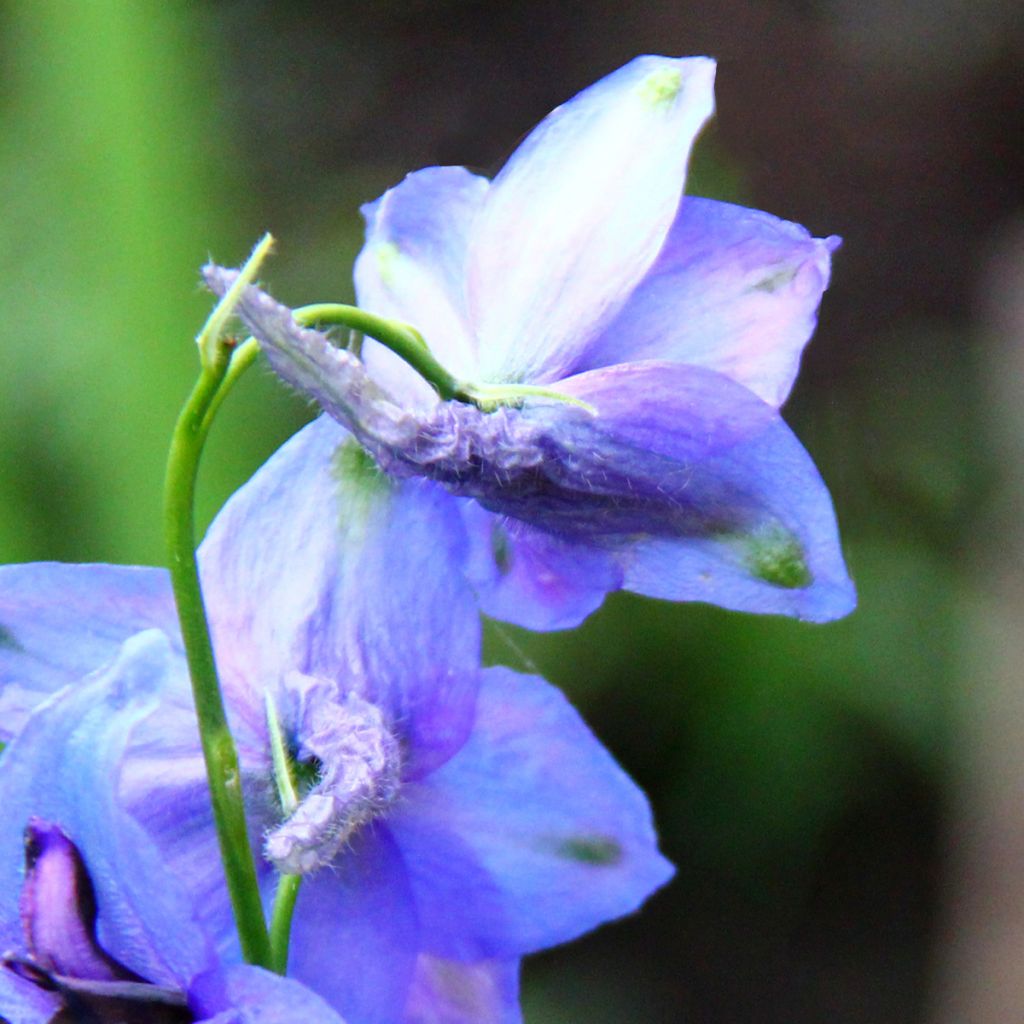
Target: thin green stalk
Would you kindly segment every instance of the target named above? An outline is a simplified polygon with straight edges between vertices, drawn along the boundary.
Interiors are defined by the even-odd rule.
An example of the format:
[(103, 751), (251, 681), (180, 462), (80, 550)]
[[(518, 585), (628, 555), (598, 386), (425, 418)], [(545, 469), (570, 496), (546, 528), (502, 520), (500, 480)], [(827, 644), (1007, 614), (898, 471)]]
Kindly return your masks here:
[(302, 307), (292, 311), (296, 321), (305, 325), (327, 324), (344, 326), (376, 339), (397, 354), (431, 384), (445, 401), (462, 396), (462, 384), (439, 363), (418, 331), (409, 325), (380, 317), (354, 306), (332, 303), (321, 303)]
[(210, 424), (210, 414), (222, 397), (231, 361), (231, 349), (221, 345), (204, 364), (201, 375), (176, 424), (169, 453), (165, 490), (164, 523), (170, 571), (190, 674), (213, 811), (228, 889), (244, 958), (248, 963), (266, 967), (271, 965), (271, 950), (246, 823), (238, 755), (229, 729), (220, 689), (195, 557), (194, 502), (198, 465)]
[(205, 414), (201, 427), (204, 436), (208, 433), (214, 419), (224, 399), (230, 391), (241, 374), (254, 363), (259, 354), (259, 345), (255, 338), (250, 337), (235, 349), (231, 357), (221, 384), (214, 394)]
[(302, 875), (283, 874), (279, 876), (272, 910), (270, 930), (271, 960), (270, 968), (280, 975), (286, 975), (288, 962), (292, 921)]
[(342, 304), (322, 303), (297, 308), (293, 312), (296, 321), (307, 326), (330, 324), (343, 326), (375, 339), (400, 357), (434, 387), (442, 399), (473, 404), (487, 413), (503, 406), (518, 406), (528, 399), (545, 399), (581, 407), (592, 413), (597, 412), (589, 403), (542, 385), (508, 383), (490, 384), (459, 380), (440, 364), (419, 332), (409, 325), (377, 316), (357, 307)]
[[(265, 706), (275, 782), (282, 812), (285, 818), (289, 818), (299, 806), (299, 795), (294, 777), (292, 760), (281, 727), (273, 695), (269, 689), (265, 693)], [(301, 876), (282, 874), (278, 880), (272, 909), (270, 929), (271, 963), (272, 969), (283, 975), (287, 969), (292, 922)]]

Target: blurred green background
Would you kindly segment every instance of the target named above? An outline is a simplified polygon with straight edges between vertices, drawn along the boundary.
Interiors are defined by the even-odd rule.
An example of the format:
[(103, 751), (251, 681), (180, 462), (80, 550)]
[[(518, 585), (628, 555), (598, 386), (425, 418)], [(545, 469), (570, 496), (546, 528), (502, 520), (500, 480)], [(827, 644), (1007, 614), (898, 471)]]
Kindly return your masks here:
[[(814, 456), (834, 494), (861, 608), (846, 622), (818, 627), (616, 596), (577, 633), (540, 636), (492, 628), (488, 656), (537, 669), (564, 688), (652, 798), (677, 879), (638, 916), (529, 962), (524, 979), (527, 1022), (892, 1022), (1020, 1019), (1024, 929), (1024, 807), (1016, 678), (1015, 570), (1019, 563), (1016, 350), (1024, 325), (1007, 298), (1022, 294), (1022, 34), (1017, 3), (721, 0), (712, 4), (442, 0), (360, 3), (8, 0), (0, 5), (0, 332), (0, 560), (160, 562), (159, 495), (168, 433), (196, 370), (191, 340), (209, 306), (196, 271), (208, 256), (237, 263), (266, 228), (279, 238), (278, 254), (263, 278), (289, 303), (351, 299), (351, 264), (362, 240), (358, 208), (416, 166), (454, 162), (492, 173), (542, 114), (640, 51), (718, 56), (718, 120), (700, 144), (688, 192), (746, 202), (846, 239), (787, 418)], [(202, 522), (311, 412), (264, 373), (250, 375), (225, 406), (203, 471)]]

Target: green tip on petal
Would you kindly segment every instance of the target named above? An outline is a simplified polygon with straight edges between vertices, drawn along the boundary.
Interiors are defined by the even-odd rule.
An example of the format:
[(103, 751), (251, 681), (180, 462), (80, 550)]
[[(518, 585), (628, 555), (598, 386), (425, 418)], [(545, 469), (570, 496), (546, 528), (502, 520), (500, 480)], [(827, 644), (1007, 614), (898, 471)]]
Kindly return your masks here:
[(794, 536), (780, 527), (775, 527), (743, 538), (740, 542), (744, 562), (754, 576), (774, 586), (786, 589), (801, 589), (810, 585), (813, 578), (806, 562), (802, 548)]
[(511, 547), (508, 532), (496, 519), (491, 532), (491, 550), (494, 563), (500, 575), (506, 576), (511, 568)]
[(374, 248), (374, 256), (377, 264), (377, 268), (381, 281), (389, 287), (393, 286), (396, 278), (396, 267), (401, 258), (401, 249), (393, 242), (381, 242)]
[(360, 537), (372, 518), (380, 500), (387, 495), (391, 487), (389, 479), (379, 468), (371, 455), (355, 439), (349, 439), (337, 447), (332, 460), (332, 474), (344, 499), (337, 502), (338, 525), (343, 532), (354, 538)]
[(793, 281), (799, 270), (799, 265), (785, 265), (770, 273), (754, 284), (750, 286), (749, 291), (759, 291), (771, 294), (781, 289)]
[(613, 866), (622, 861), (623, 851), (620, 844), (612, 838), (603, 836), (575, 836), (566, 839), (558, 845), (558, 853), (567, 859), (590, 865), (602, 867)]
[(664, 68), (654, 72), (641, 82), (639, 86), (639, 93), (643, 102), (652, 108), (657, 109), (671, 105), (679, 94), (682, 88), (682, 70), (678, 68)]
[(336, 448), (333, 461), (333, 472), (336, 480), (367, 499), (371, 499), (377, 495), (386, 493), (389, 487), (388, 479), (378, 466), (371, 455), (355, 439), (348, 439)]
[(2, 625), (0, 625), (0, 649), (12, 650), (16, 652), (23, 650), (22, 646), (11, 631)]

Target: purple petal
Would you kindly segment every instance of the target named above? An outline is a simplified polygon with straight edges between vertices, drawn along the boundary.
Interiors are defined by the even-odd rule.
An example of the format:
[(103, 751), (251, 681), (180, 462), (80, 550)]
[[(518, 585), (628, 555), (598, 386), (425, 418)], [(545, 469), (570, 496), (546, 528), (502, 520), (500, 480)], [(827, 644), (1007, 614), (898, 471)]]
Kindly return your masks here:
[[(706, 601), (737, 610), (790, 615), (813, 621), (826, 621), (849, 613), (856, 598), (844, 565), (830, 496), (808, 455), (773, 408), (727, 377), (702, 368), (650, 362), (600, 369), (560, 382), (559, 388), (594, 405), (597, 416), (572, 416), (541, 408), (534, 415), (554, 417), (548, 431), (554, 449), (545, 465), (547, 496), (532, 495), (533, 522), (592, 539), (596, 546), (614, 548), (624, 573), (623, 588), (663, 599)], [(516, 509), (498, 493), (490, 505), (515, 515)]]
[(463, 963), (423, 954), (417, 958), (414, 981), (402, 1024), (521, 1024), (522, 1018), (519, 1006), (519, 962), (490, 960), (473, 963)]
[[(367, 222), (367, 241), (355, 265), (355, 283), (359, 306), (379, 315), (408, 323), (418, 328), (439, 361), (455, 376), (468, 380), (476, 376), (477, 349), (467, 323), (464, 289), (468, 236), (490, 182), (460, 167), (431, 167), (412, 174), (373, 203), (362, 208)], [(407, 403), (435, 404), (437, 395), (406, 363), (372, 339), (366, 339), (362, 353), (373, 378)]]
[(679, 202), (693, 140), (713, 109), (714, 62), (706, 58), (675, 59), (642, 56), (588, 88), (549, 115), (518, 148), (493, 183), (473, 231), (469, 260), (468, 295), (471, 322), (479, 340), (482, 377), (486, 380), (543, 381), (558, 379), (576, 362), (579, 349), (614, 316), (652, 264), (662, 246)]
[(263, 688), (277, 687), (282, 708), (289, 703), (284, 683), (289, 670), (334, 679), (383, 707), (402, 728), (409, 750), (408, 773), (417, 774), (445, 760), (461, 743), (470, 728), (478, 679), (480, 628), (473, 593), (457, 567), (464, 562), (466, 538), (453, 501), (442, 489), (420, 480), (393, 481), (382, 475), (362, 449), (330, 419), (324, 416), (287, 443), (225, 506), (200, 549), (200, 563), (213, 632), (227, 690), (254, 716), (263, 717)]
[(600, 606), (608, 592), (622, 587), (622, 575), (613, 554), (584, 541), (576, 541), (537, 529), (524, 522), (488, 512), (473, 500), (461, 502), (461, 509), (471, 540), (471, 550), (467, 573), (476, 590), (481, 609), (487, 616), (534, 630), (555, 630), (575, 627)]
[(109, 981), (142, 980), (111, 959), (97, 944), (95, 932), (97, 909), (94, 888), (79, 851), (59, 827), (37, 818), (29, 819), (26, 831), (26, 877), (21, 893), (20, 912), (28, 950), (34, 961), (46, 971), (81, 980)]
[(437, 956), (466, 960), (516, 956), (566, 941), (610, 919), (631, 912), (673, 872), (659, 853), (647, 801), (555, 688), (535, 677), (521, 676), (503, 667), (485, 670), (474, 733), (461, 751), (437, 772), (412, 787), (388, 821), (411, 877), (426, 949)]
[(402, 858), (386, 829), (366, 828), (355, 837), (351, 848), (332, 868), (305, 878), (300, 888), (293, 924), (288, 973), (324, 998), (347, 1019), (362, 1024), (394, 1024), (401, 1019), (412, 981), (419, 940), (418, 924)]
[(785, 401), (797, 373), (801, 352), (815, 328), (820, 300), (829, 280), (831, 253), (838, 244), (838, 238), (815, 239), (802, 227), (759, 211), (689, 196), (683, 200), (665, 246), (651, 270), (618, 315), (576, 366), (580, 370), (649, 359), (687, 363), (714, 369), (739, 382), (776, 408)]
[(55, 993), (43, 991), (30, 981), (23, 978), (13, 971), (0, 966), (0, 1020), (15, 1022), (19, 1024), (51, 1024), (54, 1016), (60, 1008), (60, 999)]
[(99, 942), (112, 957), (152, 983), (180, 988), (210, 962), (211, 952), (197, 927), (192, 898), (167, 871), (158, 849), (119, 804), (116, 788), (124, 751), (137, 724), (153, 711), (162, 692), (180, 683), (181, 668), (165, 637), (154, 629), (126, 641), (119, 657), (108, 669), (59, 694), (35, 711), (4, 753), (0, 779), (0, 921), (0, 949), (21, 947), (18, 906), (23, 870), (23, 829), (34, 815), (60, 825), (81, 852), (95, 888), (99, 911)]
[(299, 982), (273, 974), (260, 968), (244, 965), (236, 965), (226, 970), (207, 973), (195, 979), (190, 991), (190, 1006), (197, 1018), (197, 1024), (345, 1024), (341, 1016), (318, 996)]
[(0, 566), (0, 740), (6, 741), (19, 731), (31, 710), (55, 691), (113, 660), (125, 639), (146, 628), (157, 627), (177, 642), (178, 626), (168, 578), (164, 570), (100, 565), (69, 565), (54, 563)]

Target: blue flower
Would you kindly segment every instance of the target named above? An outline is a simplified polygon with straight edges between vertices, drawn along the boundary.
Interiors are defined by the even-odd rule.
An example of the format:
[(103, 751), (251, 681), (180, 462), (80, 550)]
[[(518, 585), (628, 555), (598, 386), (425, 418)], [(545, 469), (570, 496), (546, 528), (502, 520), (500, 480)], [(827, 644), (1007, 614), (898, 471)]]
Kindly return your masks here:
[[(849, 613), (856, 599), (844, 565), (831, 500), (811, 460), (777, 413), (795, 379), (801, 351), (812, 332), (838, 238), (814, 239), (803, 228), (754, 210), (681, 195), (691, 144), (713, 108), (713, 61), (641, 56), (550, 114), (524, 141), (492, 183), (457, 166), (419, 170), (364, 209), (369, 229), (354, 275), (361, 307), (417, 327), (440, 362), (460, 380), (496, 386), (545, 385), (576, 403), (533, 397), (493, 412), (439, 399), (404, 363), (372, 340), (365, 341), (362, 361), (332, 345), (326, 335), (297, 327), (286, 310), (252, 287), (238, 310), (281, 377), (311, 396), (358, 438), (392, 477), (427, 477), (458, 497), (449, 514), (462, 516), (471, 542), (467, 570), (485, 612), (535, 629), (559, 628), (579, 623), (613, 589), (822, 621)], [(229, 285), (230, 273), (209, 266), (206, 280), (220, 293)]]
[[(301, 874), (288, 974), (357, 1024), (513, 1024), (519, 1019), (517, 985), (519, 958), (633, 910), (672, 873), (657, 848), (648, 804), (554, 687), (503, 668), (479, 669), (479, 612), (465, 578), (442, 568), (464, 561), (466, 538), (444, 492), (424, 481), (405, 482), (416, 501), (395, 501), (395, 486), (337, 424), (324, 418), (288, 443), (223, 509), (199, 551), (204, 592), (268, 900), (279, 868)], [(115, 936), (105, 950), (143, 979), (182, 990), (201, 959), (190, 946), (175, 960), (153, 952), (151, 931), (159, 921), (183, 942), (194, 930), (212, 937), (219, 963), (233, 963), (237, 955), (167, 576), (157, 569), (43, 564), (0, 568), (0, 724), (16, 736), (1, 763), (0, 892), (16, 891), (21, 832), (31, 815), (58, 823), (81, 849), (99, 894), (101, 936)], [(302, 779), (301, 801), (292, 814), (283, 813), (274, 788), (267, 696)], [(128, 671), (141, 678), (153, 700), (141, 707), (121, 681)], [(156, 856), (176, 884), (150, 893), (151, 863)], [(124, 890), (119, 874), (139, 836), (145, 858), (127, 871)], [(116, 869), (91, 840), (100, 833), (118, 854)], [(120, 736), (117, 744), (98, 742), (91, 722)], [(331, 466), (310, 489), (306, 466)], [(11, 902), (0, 920), (17, 920)]]
[[(33, 713), (4, 754), (0, 778), (0, 951), (0, 1018), (21, 1024), (48, 1024), (52, 1021), (92, 1021), (103, 1024), (345, 1024), (340, 1016), (305, 986), (253, 967), (223, 962), (202, 928), (197, 904), (182, 879), (173, 875), (151, 837), (123, 810), (112, 787), (131, 733), (154, 710), (155, 688), (164, 675), (171, 653), (164, 635), (153, 629), (128, 640), (114, 661), (91, 677), (55, 695), (45, 708)], [(103, 939), (97, 939), (97, 906)]]

